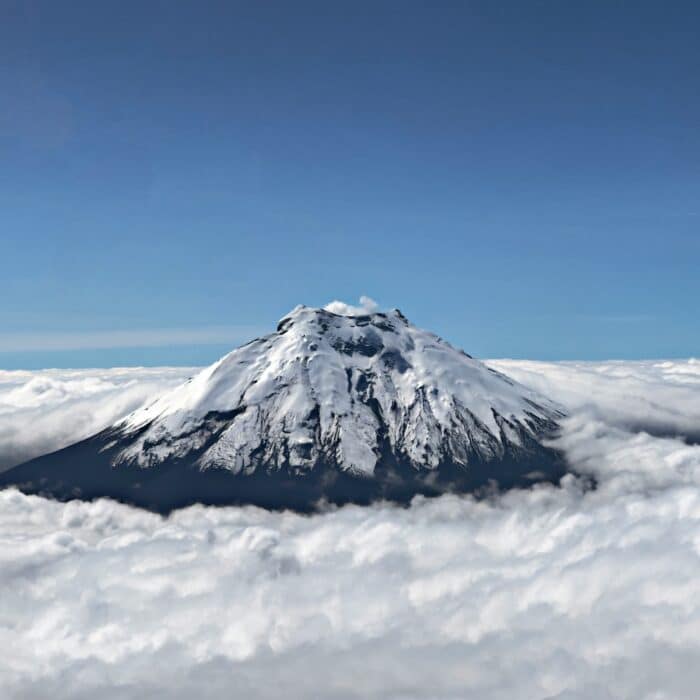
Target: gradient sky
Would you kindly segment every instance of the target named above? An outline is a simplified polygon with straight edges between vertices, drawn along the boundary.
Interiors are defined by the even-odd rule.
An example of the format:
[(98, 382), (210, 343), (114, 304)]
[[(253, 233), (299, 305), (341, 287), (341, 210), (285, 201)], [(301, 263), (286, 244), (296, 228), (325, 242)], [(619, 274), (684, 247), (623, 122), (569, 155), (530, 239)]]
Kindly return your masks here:
[(322, 305), (335, 298), (353, 302), (364, 293), (478, 356), (571, 359), (675, 357), (700, 354), (700, 4), (691, 3), (599, 2), (230, 2), (3, 2), (0, 8), (0, 367), (101, 366), (116, 364), (197, 364), (212, 360), (231, 346), (269, 329), (295, 304)]

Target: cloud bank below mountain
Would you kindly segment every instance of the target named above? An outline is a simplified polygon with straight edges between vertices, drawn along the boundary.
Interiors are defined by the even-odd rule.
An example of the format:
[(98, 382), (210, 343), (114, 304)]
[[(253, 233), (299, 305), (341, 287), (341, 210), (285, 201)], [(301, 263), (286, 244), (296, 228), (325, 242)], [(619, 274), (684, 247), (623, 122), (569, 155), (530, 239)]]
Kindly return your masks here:
[(120, 368), (116, 369), (16, 371), (0, 370), (0, 471), (37, 456), (50, 452), (87, 437), (110, 425), (140, 406), (183, 381), (197, 369), (178, 368)]
[[(0, 643), (9, 651), (0, 663), (0, 686), (8, 698), (132, 698), (250, 697), (407, 698), (675, 699), (696, 697), (700, 649), (700, 447), (682, 439), (700, 415), (700, 367), (697, 362), (573, 364), (499, 362), (493, 365), (570, 406), (559, 443), (580, 472), (596, 476), (598, 488), (586, 491), (575, 477), (567, 477), (560, 488), (541, 486), (485, 501), (453, 496), (415, 501), (411, 507), (345, 507), (309, 517), (247, 508), (190, 508), (165, 518), (107, 501), (61, 504), (11, 491), (0, 492)], [(4, 423), (42, 403), (65, 433), (72, 402), (98, 407), (104, 417), (125, 399), (114, 376), (111, 390), (89, 392), (99, 375), (85, 372), (62, 400), (60, 389), (22, 392), (19, 378), (12, 392), (0, 392)], [(176, 378), (165, 370), (142, 379), (164, 387)], [(640, 430), (645, 428), (681, 437), (660, 437)]]
[(678, 435), (697, 442), (700, 438), (700, 359), (683, 360), (584, 362), (545, 362), (518, 360), (488, 360), (487, 364), (559, 402), (575, 413), (587, 413), (610, 424), (636, 432), (644, 431), (662, 435)]

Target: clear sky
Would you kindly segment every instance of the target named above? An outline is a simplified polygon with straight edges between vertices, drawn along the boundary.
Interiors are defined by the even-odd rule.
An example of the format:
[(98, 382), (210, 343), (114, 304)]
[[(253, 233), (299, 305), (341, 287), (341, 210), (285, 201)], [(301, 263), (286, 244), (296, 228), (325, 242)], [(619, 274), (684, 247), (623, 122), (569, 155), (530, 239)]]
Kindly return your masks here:
[(214, 359), (230, 346), (268, 329), (296, 303), (315, 305), (368, 295), (478, 356), (557, 359), (697, 356), (700, 352), (700, 7), (696, 2), (226, 2), (4, 2), (0, 12), (0, 367), (83, 366), (119, 364), (198, 364)]

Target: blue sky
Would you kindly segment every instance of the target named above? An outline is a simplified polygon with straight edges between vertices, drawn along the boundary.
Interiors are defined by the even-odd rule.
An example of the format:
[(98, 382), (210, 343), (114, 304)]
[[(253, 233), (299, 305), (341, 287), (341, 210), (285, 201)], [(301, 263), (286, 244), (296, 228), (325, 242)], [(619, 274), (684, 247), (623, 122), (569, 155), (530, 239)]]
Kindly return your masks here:
[(368, 295), (479, 356), (569, 359), (698, 356), (700, 280), (700, 42), (696, 41), (700, 9), (696, 3), (593, 2), (353, 3), (318, 2), (50, 3), (5, 3), (0, 24), (0, 367), (99, 366), (114, 364), (198, 364), (212, 360), (231, 346), (272, 327), (296, 303), (316, 305)]

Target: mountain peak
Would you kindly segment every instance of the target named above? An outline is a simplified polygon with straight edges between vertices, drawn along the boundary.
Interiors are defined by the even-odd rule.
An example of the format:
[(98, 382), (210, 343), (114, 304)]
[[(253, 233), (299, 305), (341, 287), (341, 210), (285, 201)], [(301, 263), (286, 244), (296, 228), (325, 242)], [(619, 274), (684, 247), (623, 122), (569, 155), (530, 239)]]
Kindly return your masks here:
[[(325, 332), (333, 328), (356, 328), (372, 326), (382, 331), (396, 332), (395, 323), (406, 326), (411, 325), (404, 315), (397, 309), (393, 309), (386, 312), (374, 310), (359, 313), (360, 309), (353, 307), (333, 311), (327, 308), (313, 307), (298, 305), (279, 320), (277, 327), (277, 331), (289, 330), (293, 325), (298, 329), (312, 329), (319, 332)], [(338, 313), (342, 310), (347, 310), (349, 313)]]

